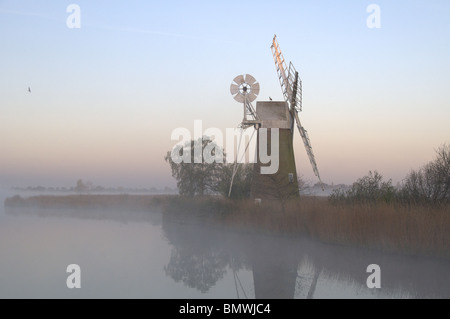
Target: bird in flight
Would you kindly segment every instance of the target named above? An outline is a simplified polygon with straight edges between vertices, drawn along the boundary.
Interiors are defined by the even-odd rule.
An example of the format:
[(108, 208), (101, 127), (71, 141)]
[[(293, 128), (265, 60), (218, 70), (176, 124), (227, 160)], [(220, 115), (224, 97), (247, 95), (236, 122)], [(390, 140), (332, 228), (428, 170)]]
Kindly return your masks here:
[(28, 92), (31, 93), (31, 90), (29, 86), (28, 88)]

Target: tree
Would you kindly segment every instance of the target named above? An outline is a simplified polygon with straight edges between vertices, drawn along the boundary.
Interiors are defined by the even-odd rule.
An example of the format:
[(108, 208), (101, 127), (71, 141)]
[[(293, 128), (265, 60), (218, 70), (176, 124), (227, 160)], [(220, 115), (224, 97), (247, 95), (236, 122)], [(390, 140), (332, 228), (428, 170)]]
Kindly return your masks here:
[(85, 193), (89, 191), (89, 189), (88, 185), (85, 184), (82, 179), (79, 179), (77, 182), (75, 187), (74, 190), (79, 193)]
[[(194, 140), (185, 143), (184, 147), (167, 152), (165, 159), (171, 167), (172, 175), (176, 180), (180, 195), (188, 197), (192, 197), (197, 195), (218, 194), (228, 197), (233, 172), (235, 164), (225, 162), (225, 154), (222, 148), (215, 143), (208, 137), (203, 137), (203, 139)], [(234, 199), (240, 199), (250, 197), (251, 188), (253, 177), (253, 164), (244, 164), (238, 163), (236, 167), (236, 172), (230, 197)], [(202, 153), (201, 157), (195, 154), (195, 148), (198, 148), (197, 153)], [(209, 159), (205, 158), (209, 156)]]
[(436, 158), (418, 170), (413, 170), (408, 174), (403, 183), (401, 191), (401, 199), (410, 203), (435, 204), (441, 204), (450, 203), (450, 145), (444, 144), (436, 150)]
[[(299, 191), (300, 195), (310, 195), (312, 194), (311, 187), (312, 189), (311, 182), (304, 179), (303, 175), (296, 174), (298, 175), (297, 181), (298, 180)], [(318, 185), (317, 186), (321, 187), (320, 183), (318, 183), (314, 186)]]
[[(204, 159), (202, 155), (208, 153), (211, 157), (224, 158), (224, 151), (208, 137), (204, 137), (197, 140), (193, 140), (186, 142), (183, 148), (180, 147), (176, 150), (167, 152), (165, 159), (171, 167), (172, 175), (177, 181), (177, 185), (180, 195), (190, 197), (197, 195), (204, 195), (216, 192), (218, 180), (224, 163), (214, 161), (210, 162)], [(183, 158), (181, 162), (177, 160)]]
[(381, 201), (386, 202), (394, 201), (396, 193), (391, 180), (385, 181), (383, 180), (383, 176), (376, 171), (369, 171), (369, 174), (359, 179), (352, 184), (351, 188), (347, 190), (341, 189), (335, 189), (329, 197), (331, 201), (336, 202), (363, 203), (374, 204)]
[(257, 191), (258, 196), (260, 196), (264, 199), (273, 201), (277, 201), (281, 206), (281, 211), (284, 213), (288, 201), (294, 198), (298, 198), (300, 195), (300, 189), (298, 185), (292, 180), (290, 180), (288, 176), (284, 176), (279, 174), (267, 174), (260, 178), (261, 184), (258, 188)]
[[(230, 198), (237, 199), (247, 198), (250, 197), (251, 191), (251, 187), (253, 179), (253, 164), (248, 164), (238, 163), (236, 167), (236, 173), (234, 178), (232, 187), (230, 195)], [(228, 197), (232, 176), (235, 164), (227, 164), (225, 163), (222, 167), (215, 190), (224, 197)]]

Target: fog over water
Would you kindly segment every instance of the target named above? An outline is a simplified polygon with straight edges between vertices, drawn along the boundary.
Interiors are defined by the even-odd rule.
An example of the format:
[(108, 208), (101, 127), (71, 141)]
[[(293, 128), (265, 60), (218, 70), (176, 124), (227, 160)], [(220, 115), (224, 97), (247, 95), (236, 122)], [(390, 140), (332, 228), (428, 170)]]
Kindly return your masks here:
[[(449, 256), (450, 216), (444, 208), (431, 218), (419, 206), (397, 210), (397, 201), (411, 203), (430, 202), (436, 198), (426, 191), (420, 200), (404, 191), (408, 180), (436, 158), (438, 148), (450, 142), (450, 60), (450, 1), (312, 1), (217, 1), (64, 1), (0, 0), (0, 108), (0, 298), (421, 298), (450, 298), (450, 260), (402, 255), (319, 242), (304, 238), (229, 230), (246, 226), (239, 215), (230, 215), (225, 226), (220, 219), (227, 203), (210, 213), (208, 204), (199, 214), (197, 203), (180, 200), (169, 213), (152, 207), (153, 200), (136, 202), (128, 195), (206, 194), (253, 196), (235, 211), (244, 214), (255, 208), (246, 225), (277, 231), (276, 221), (293, 232), (315, 235), (308, 227), (325, 238)], [(270, 166), (278, 161), (280, 180), (270, 174), (263, 183), (256, 180), (264, 174), (259, 164), (245, 176), (225, 164), (217, 175), (204, 171), (177, 175), (168, 156), (177, 144), (209, 135), (229, 156), (228, 164), (232, 163), (254, 133), (253, 127), (280, 129), (286, 138), (270, 140)], [(337, 209), (342, 215), (311, 205), (311, 213), (301, 207), (285, 219), (275, 219), (264, 198), (279, 197), (283, 212), (288, 198), (298, 194), (295, 175), (300, 178), (301, 196), (327, 196), (340, 189), (335, 199), (373, 173), (380, 174), (383, 201), (391, 203), (392, 214), (380, 204), (379, 214), (361, 221), (358, 210)], [(89, 194), (118, 195), (105, 205), (113, 209), (68, 209), (4, 208), (5, 198), (16, 196)], [(422, 176), (430, 188), (447, 195), (447, 170), (432, 170), (435, 183)], [(75, 263), (81, 267), (81, 289), (67, 288), (67, 266)], [(381, 267), (381, 289), (367, 288), (367, 266), (375, 264)], [(247, 126), (243, 121), (254, 106), (256, 115), (243, 138), (226, 134)], [(291, 115), (286, 112), (286, 105), (299, 116), (300, 132), (289, 133)], [(268, 217), (261, 219), (252, 201), (260, 198)], [(282, 103), (265, 114), (258, 107), (269, 101)], [(214, 177), (215, 189), (197, 186), (209, 184), (204, 176)], [(162, 206), (172, 204), (172, 197), (154, 200)], [(233, 79), (242, 74), (239, 97)], [(239, 20), (252, 29), (245, 37)], [(278, 17), (274, 8), (290, 8)], [(254, 159), (253, 146), (248, 146), (248, 159)], [(254, 145), (263, 140), (258, 132), (254, 134)], [(102, 199), (88, 203), (102, 207)], [(45, 204), (55, 208), (55, 203), (45, 198)], [(213, 218), (216, 226), (204, 226)], [(148, 204), (144, 211), (132, 210)], [(343, 221), (343, 231), (335, 220)]]
[[(450, 281), (448, 271), (450, 265), (448, 261), (401, 256), (324, 244), (300, 239), (231, 232), (199, 226), (198, 221), (186, 222), (173, 221), (159, 212), (84, 211), (72, 210), (4, 209), (3, 200), (12, 194), (3, 190), (1, 194), (0, 217), (0, 298), (105, 298), (348, 298), (450, 298)], [(70, 264), (78, 264), (81, 268), (81, 289), (68, 289), (66, 285), (66, 267)], [(377, 263), (381, 268), (381, 289), (368, 289), (366, 283), (367, 276), (366, 266)]]

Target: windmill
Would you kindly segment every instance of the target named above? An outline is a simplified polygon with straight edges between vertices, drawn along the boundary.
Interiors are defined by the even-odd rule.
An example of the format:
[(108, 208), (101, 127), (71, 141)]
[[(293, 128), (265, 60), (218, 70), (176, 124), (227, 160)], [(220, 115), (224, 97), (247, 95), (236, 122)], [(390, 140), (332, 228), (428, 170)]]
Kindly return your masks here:
[(240, 75), (235, 77), (230, 87), (230, 91), (234, 99), (238, 102), (243, 104), (244, 115), (242, 123), (240, 125), (241, 128), (245, 129), (252, 126), (256, 127), (260, 122), (254, 108), (251, 103), (255, 100), (259, 93), (260, 89), (260, 85), (253, 76), (247, 74), (245, 75)]
[[(241, 139), (243, 130), (253, 126), (257, 135), (256, 162), (254, 166), (254, 172), (251, 192), (256, 202), (261, 202), (261, 198), (280, 200), (283, 206), (288, 198), (299, 196), (299, 191), (293, 147), (294, 123), (296, 125), (301, 136), (314, 172), (323, 186), (307, 132), (301, 124), (298, 113), (302, 110), (302, 83), (292, 63), (287, 67), (275, 36), (271, 48), (283, 94), (284, 101), (258, 101), (255, 109), (251, 103), (256, 99), (260, 89), (259, 85), (251, 75), (241, 75), (236, 77), (231, 85), (230, 90), (235, 100), (243, 104), (244, 112), (244, 117), (241, 125)], [(261, 147), (271, 151), (276, 150), (279, 160), (276, 172), (268, 174), (264, 167), (269, 165), (266, 161), (262, 161)], [(229, 192), (230, 197), (233, 182), (237, 168), (237, 158), (233, 170)], [(241, 143), (240, 138), (238, 151)], [(247, 150), (247, 144), (244, 155)]]
[[(261, 87), (254, 77), (249, 74), (239, 75), (234, 78), (230, 87), (230, 91), (234, 99), (239, 103), (243, 103), (243, 119), (239, 126), (241, 130), (240, 135), (239, 142), (236, 154), (228, 195), (230, 197), (234, 180), (238, 167), (237, 165), (238, 161), (237, 156), (238, 156), (244, 130), (253, 126), (256, 130), (260, 127), (261, 122), (252, 104), (252, 103), (257, 97)], [(254, 131), (244, 150), (243, 155), (244, 156), (249, 146), (254, 134)]]
[(292, 118), (292, 123), (291, 130), (293, 135), (294, 127), (294, 120), (304, 144), (308, 157), (313, 169), (314, 173), (318, 178), (323, 190), (323, 183), (320, 177), (315, 158), (307, 131), (305, 129), (301, 124), (298, 113), (302, 111), (302, 82), (298, 74), (291, 61), (288, 69), (275, 34), (271, 48), (284, 98), (289, 107), (289, 111)]

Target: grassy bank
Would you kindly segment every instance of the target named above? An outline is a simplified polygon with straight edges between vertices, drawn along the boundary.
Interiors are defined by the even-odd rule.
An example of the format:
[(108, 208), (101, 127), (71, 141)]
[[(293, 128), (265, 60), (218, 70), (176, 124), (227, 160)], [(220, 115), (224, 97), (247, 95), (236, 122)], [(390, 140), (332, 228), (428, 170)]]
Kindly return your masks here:
[(375, 205), (359, 204), (333, 204), (325, 198), (306, 197), (286, 203), (284, 211), (277, 202), (265, 202), (261, 205), (256, 205), (252, 200), (240, 201), (232, 201), (217, 197), (209, 197), (190, 199), (167, 195), (72, 195), (70, 196), (40, 196), (27, 198), (13, 197), (5, 201), (5, 207), (35, 207), (43, 209), (119, 209), (125, 211), (150, 211), (157, 207), (169, 218), (182, 222), (192, 222), (226, 228), (244, 232), (258, 232), (308, 237), (322, 242), (367, 247), (383, 251), (435, 256), (450, 258), (450, 209), (449, 205), (440, 207), (412, 206), (379, 203)]

